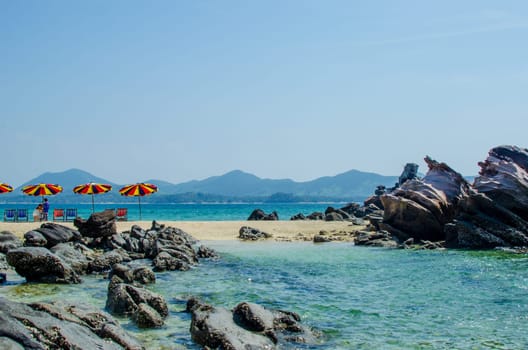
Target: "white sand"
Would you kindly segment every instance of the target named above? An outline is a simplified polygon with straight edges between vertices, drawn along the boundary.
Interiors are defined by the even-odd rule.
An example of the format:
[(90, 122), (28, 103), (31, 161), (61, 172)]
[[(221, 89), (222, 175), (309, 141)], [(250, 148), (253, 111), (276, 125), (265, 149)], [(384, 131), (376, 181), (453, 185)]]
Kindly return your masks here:
[[(364, 228), (364, 226), (354, 226), (349, 222), (304, 221), (160, 221), (159, 223), (164, 225), (178, 228), (190, 234), (198, 240), (234, 240), (238, 239), (239, 231), (242, 226), (249, 226), (273, 235), (273, 239), (282, 241), (295, 240), (311, 240), (313, 236), (325, 230), (328, 236), (339, 237), (340, 240), (349, 240), (351, 237), (351, 233)], [(43, 223), (37, 222), (22, 223), (4, 222), (0, 222), (0, 231), (9, 231), (21, 237), (28, 231), (38, 228)], [(127, 222), (117, 222), (117, 231), (120, 232), (131, 229), (132, 225), (137, 225), (145, 229), (151, 228), (152, 221), (129, 221)], [(63, 225), (68, 227), (75, 228), (71, 222), (57, 222), (57, 224)]]

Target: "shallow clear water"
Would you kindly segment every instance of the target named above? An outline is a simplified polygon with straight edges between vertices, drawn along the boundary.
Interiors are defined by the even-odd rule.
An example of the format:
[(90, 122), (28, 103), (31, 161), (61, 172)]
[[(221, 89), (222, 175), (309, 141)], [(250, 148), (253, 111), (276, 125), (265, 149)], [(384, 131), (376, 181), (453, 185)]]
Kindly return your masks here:
[[(256, 302), (268, 307), (295, 311), (301, 315), (303, 323), (322, 331), (324, 336), (318, 347), (296, 346), (300, 349), (528, 349), (528, 257), (495, 252), (389, 250), (385, 249), (358, 247), (345, 243), (316, 244), (306, 243), (279, 243), (201, 242), (218, 251), (222, 257), (220, 261), (202, 261), (201, 265), (187, 272), (170, 272), (158, 274), (157, 284), (149, 288), (164, 295), (170, 306), (171, 313), (164, 328), (141, 332), (126, 320), (121, 320), (127, 329), (147, 343), (148, 348), (199, 349), (191, 342), (189, 333), (190, 317), (183, 312), (187, 298), (193, 294), (212, 304), (231, 308), (241, 301)], [(97, 277), (86, 277), (84, 284), (73, 286), (41, 285), (15, 282), (0, 288), (0, 293), (12, 299), (27, 301), (65, 299), (72, 302), (87, 301), (103, 309), (106, 298), (107, 281)]]

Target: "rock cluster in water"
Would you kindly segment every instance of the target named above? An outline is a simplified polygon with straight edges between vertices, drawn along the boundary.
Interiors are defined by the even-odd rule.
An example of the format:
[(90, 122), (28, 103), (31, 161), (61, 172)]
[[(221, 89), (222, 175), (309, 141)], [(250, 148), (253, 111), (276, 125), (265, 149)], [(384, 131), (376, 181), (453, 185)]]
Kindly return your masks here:
[[(93, 273), (108, 273), (109, 280), (106, 304), (106, 310), (114, 315), (129, 317), (139, 328), (162, 327), (169, 314), (168, 304), (163, 296), (149, 290), (146, 286), (156, 282), (155, 271), (175, 270), (186, 271), (204, 258), (218, 259), (216, 251), (204, 246), (195, 247), (197, 241), (182, 230), (153, 223), (149, 231), (133, 225), (129, 231), (117, 233), (113, 211), (104, 211), (92, 215), (88, 220), (76, 219), (74, 224), (80, 230), (75, 230), (53, 223), (45, 223), (39, 228), (25, 234), (23, 242), (9, 232), (0, 232), (0, 271), (12, 267), (29, 282), (58, 283), (82, 283), (81, 276)], [(80, 305), (52, 304), (23, 304), (0, 298), (0, 348), (11, 348), (46, 349), (50, 348), (101, 349), (143, 349), (142, 345), (125, 331), (109, 314)], [(256, 329), (224, 335), (233, 344), (264, 344), (273, 345), (288, 342), (311, 342), (311, 334), (304, 330), (295, 314), (285, 311), (269, 311), (258, 305), (241, 303), (237, 308), (236, 317), (241, 320), (242, 310), (246, 310), (246, 322), (273, 322), (273, 327), (267, 326), (260, 336)], [(221, 310), (201, 304), (193, 310), (192, 338), (199, 344), (207, 344), (207, 339), (217, 339), (219, 326), (206, 310)], [(135, 259), (148, 259), (150, 266), (139, 266), (128, 264)], [(199, 329), (210, 321), (212, 326)], [(1, 281), (5, 281), (6, 274), (1, 274)], [(251, 311), (256, 313), (250, 319)], [(288, 333), (296, 334), (289, 338)], [(249, 305), (247, 309), (242, 305)], [(259, 339), (256, 343), (252, 339)]]

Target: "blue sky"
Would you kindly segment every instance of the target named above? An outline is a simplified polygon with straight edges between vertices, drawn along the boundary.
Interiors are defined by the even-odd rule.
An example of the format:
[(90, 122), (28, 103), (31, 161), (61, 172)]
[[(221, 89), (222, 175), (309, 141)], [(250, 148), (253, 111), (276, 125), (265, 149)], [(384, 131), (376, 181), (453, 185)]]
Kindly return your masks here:
[(489, 148), (506, 143), (527, 148), (528, 115), (528, 3), (524, 1), (271, 1), (0, 1), (0, 143), (3, 153), (0, 181), (18, 185), (42, 173), (79, 168), (119, 184), (156, 178), (176, 183), (218, 175), (237, 168), (264, 178), (290, 178), (301, 182), (354, 169), (398, 176), (406, 162), (416, 162), (425, 173), (425, 155), (446, 163), (466, 176), (478, 173), (477, 162), (486, 158)]

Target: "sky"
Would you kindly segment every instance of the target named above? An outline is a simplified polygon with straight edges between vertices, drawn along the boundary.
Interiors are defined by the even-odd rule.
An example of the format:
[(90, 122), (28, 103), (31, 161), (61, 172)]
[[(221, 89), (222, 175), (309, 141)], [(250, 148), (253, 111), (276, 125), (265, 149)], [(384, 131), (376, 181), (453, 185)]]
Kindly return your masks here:
[(427, 171), (423, 158), (427, 155), (465, 175), (476, 175), (489, 150), (498, 145), (528, 146), (528, 1), (447, 0), (443, 1), (312, 1), (308, 0), (224, 1), (102, 1), (0, 1), (0, 144), (2, 151), (0, 181), (17, 186), (45, 172), (60, 172), (76, 167), (118, 184), (156, 179), (177, 183), (203, 179), (239, 169), (263, 178), (305, 181), (354, 169), (388, 175), (399, 175), (407, 162), (418, 163), (423, 174)]

